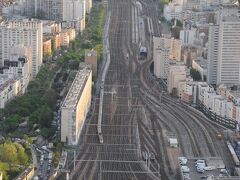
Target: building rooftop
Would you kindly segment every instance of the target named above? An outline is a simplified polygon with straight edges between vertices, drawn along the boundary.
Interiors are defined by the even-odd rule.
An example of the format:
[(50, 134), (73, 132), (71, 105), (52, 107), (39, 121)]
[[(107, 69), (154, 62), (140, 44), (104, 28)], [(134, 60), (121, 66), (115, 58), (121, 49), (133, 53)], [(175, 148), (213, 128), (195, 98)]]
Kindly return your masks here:
[(205, 59), (200, 57), (198, 58), (195, 60), (194, 60), (198, 65), (204, 69), (207, 69), (207, 59)]
[(66, 96), (62, 106), (64, 108), (72, 108), (76, 107), (77, 104), (79, 99), (80, 98), (86, 82), (91, 72), (91, 66), (84, 63), (81, 63), (79, 69), (75, 78)]
[(28, 176), (30, 172), (34, 171), (34, 167), (32, 166), (30, 166), (22, 172), (15, 180), (21, 180), (26, 179), (26, 176)]

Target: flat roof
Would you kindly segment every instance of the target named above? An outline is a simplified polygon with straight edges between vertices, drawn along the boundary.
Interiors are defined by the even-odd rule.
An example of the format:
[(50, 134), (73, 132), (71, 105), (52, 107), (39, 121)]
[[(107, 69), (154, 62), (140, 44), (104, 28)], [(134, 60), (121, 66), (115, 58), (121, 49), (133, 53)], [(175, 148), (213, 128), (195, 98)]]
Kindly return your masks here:
[(91, 69), (90, 65), (88, 65), (85, 63), (81, 63), (79, 67), (79, 71), (78, 71), (76, 76), (66, 96), (62, 106), (64, 108), (72, 108), (76, 107), (77, 104), (80, 98), (85, 85), (88, 78), (92, 70)]

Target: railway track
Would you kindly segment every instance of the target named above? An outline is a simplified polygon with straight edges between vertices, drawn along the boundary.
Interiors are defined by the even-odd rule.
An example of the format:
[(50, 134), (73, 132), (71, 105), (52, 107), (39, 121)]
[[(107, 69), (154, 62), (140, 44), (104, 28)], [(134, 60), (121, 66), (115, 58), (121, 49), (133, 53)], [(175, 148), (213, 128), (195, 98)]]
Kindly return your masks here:
[[(109, 38), (111, 62), (105, 79), (102, 122), (101, 126), (104, 142), (100, 145), (97, 132), (99, 100), (97, 96), (96, 98), (92, 114), (85, 125), (81, 135), (80, 145), (77, 151), (75, 170), (73, 167), (73, 157), (69, 158), (68, 168), (72, 170), (70, 174), (71, 179), (99, 179), (110, 180), (114, 179), (118, 180), (127, 179), (178, 179), (177, 173), (170, 168), (170, 161), (167, 155), (167, 143), (166, 145), (163, 129), (175, 133), (178, 137), (183, 154), (191, 156), (222, 156), (226, 152), (223, 145), (224, 141), (216, 139), (216, 134), (222, 131), (222, 128), (213, 126), (209, 121), (190, 109), (184, 106), (178, 107), (179, 103), (167, 96), (162, 96), (161, 89), (151, 76), (149, 72), (149, 67), (152, 61), (140, 62), (137, 59), (136, 45), (130, 43), (132, 38), (132, 9), (133, 4), (131, 0), (109, 0), (108, 9), (111, 10), (111, 19), (109, 33)], [(159, 34), (158, 20), (152, 8), (154, 8), (152, 1), (140, 0), (143, 4), (146, 16), (152, 19), (154, 33)], [(152, 152), (156, 155), (156, 161), (151, 163), (149, 169), (142, 159), (141, 154), (142, 150)], [(230, 158), (226, 156), (225, 161), (229, 162)], [(130, 57), (125, 57), (127, 52)], [(199, 144), (199, 138), (201, 138), (201, 144)], [(161, 177), (158, 176), (160, 171)], [(60, 179), (64, 179), (62, 175)]]
[[(120, 1), (114, 0), (110, 0), (108, 6), (111, 11), (111, 18), (109, 34), (109, 38), (111, 62), (106, 76), (104, 88), (105, 91), (102, 109), (102, 133), (104, 141), (102, 145), (98, 143), (97, 128), (97, 122), (98, 114), (97, 110), (100, 102), (96, 100), (95, 107), (95, 111), (89, 121), (85, 126), (85, 129), (82, 134), (83, 141), (79, 146), (84, 146), (78, 153), (75, 170), (72, 170), (70, 175), (71, 179), (117, 179), (158, 179), (158, 172), (153, 172), (148, 170), (145, 162), (140, 160), (139, 147), (137, 137), (137, 125), (135, 116), (137, 112), (138, 101), (135, 95), (135, 90), (132, 91), (132, 86), (130, 78), (132, 73), (128, 70), (129, 64), (128, 59), (124, 55), (124, 49), (130, 38), (129, 39), (131, 12), (131, 0), (126, 0)], [(92, 171), (91, 167), (94, 167)]]

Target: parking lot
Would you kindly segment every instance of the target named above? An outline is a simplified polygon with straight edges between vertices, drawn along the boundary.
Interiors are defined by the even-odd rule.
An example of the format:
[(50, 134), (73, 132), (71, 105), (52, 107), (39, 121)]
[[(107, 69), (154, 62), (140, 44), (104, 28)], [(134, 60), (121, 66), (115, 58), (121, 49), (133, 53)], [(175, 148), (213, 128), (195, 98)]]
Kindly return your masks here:
[[(192, 159), (188, 159), (181, 165), (180, 166), (181, 176), (182, 180), (195, 180), (206, 179), (209, 177), (227, 177), (229, 176), (227, 170), (226, 170), (222, 160), (219, 158), (194, 158)], [(197, 170), (197, 159), (198, 161), (199, 162), (204, 161), (204, 168), (198, 168)]]

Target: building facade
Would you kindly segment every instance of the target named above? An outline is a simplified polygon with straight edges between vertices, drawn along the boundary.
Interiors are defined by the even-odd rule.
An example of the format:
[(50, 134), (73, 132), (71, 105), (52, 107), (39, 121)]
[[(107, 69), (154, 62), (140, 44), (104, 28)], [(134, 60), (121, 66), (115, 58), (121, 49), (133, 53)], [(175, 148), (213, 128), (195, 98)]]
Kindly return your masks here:
[(209, 83), (214, 84), (218, 84), (222, 83), (232, 85), (239, 85), (240, 83), (240, 40), (239, 42), (240, 36), (240, 10), (239, 6), (232, 4), (223, 4), (218, 11), (217, 25), (211, 25), (209, 29), (208, 55), (208, 76), (207, 78)]
[(219, 29), (219, 36), (218, 57), (218, 63), (217, 80), (217, 84), (221, 83), (234, 85), (236, 84), (240, 85), (240, 18), (236, 16), (232, 16), (230, 17), (226, 17), (220, 22)]
[(50, 56), (52, 52), (52, 43), (51, 39), (44, 39), (43, 42), (43, 56)]
[(92, 86), (92, 72), (90, 66), (86, 65), (87, 64), (82, 64), (77, 74), (65, 99), (61, 108), (61, 141), (66, 143), (69, 145), (77, 145), (81, 131), (82, 127), (91, 104)]
[(10, 51), (10, 47), (17, 45), (22, 44), (27, 47), (31, 47), (32, 51), (32, 74), (34, 78), (37, 74), (42, 64), (43, 51), (42, 46), (43, 48), (43, 43), (42, 26), (42, 22), (37, 20), (30, 20), (24, 19), (22, 20), (17, 20), (6, 22), (1, 23), (0, 28), (0, 44), (1, 42), (0, 51), (0, 65), (3, 66), (5, 61), (9, 60)]
[(218, 54), (219, 36), (219, 26), (217, 25), (211, 25), (209, 28), (209, 32), (208, 49), (208, 53), (207, 57), (208, 61), (207, 73), (207, 82), (210, 84), (217, 84), (217, 74), (218, 58)]
[(32, 68), (31, 64), (32, 60), (31, 61), (32, 55), (31, 56), (32, 51), (31, 48), (24, 47), (23, 45), (17, 45), (19, 46), (14, 46), (10, 48), (10, 53), (9, 60), (5, 61), (4, 62), (4, 67), (1, 68), (0, 79), (0, 108), (4, 108), (6, 103), (15, 97), (21, 94), (25, 93), (25, 92), (30, 81), (32, 77)]
[(182, 81), (184, 85), (186, 82), (187, 74), (186, 70), (186, 66), (185, 65), (175, 64), (174, 65), (170, 65), (169, 68), (168, 76), (167, 81), (167, 87), (168, 93), (173, 93), (173, 89), (175, 89), (177, 90), (176, 93), (177, 96), (181, 96), (181, 92), (179, 87)]
[(168, 74), (168, 70), (169, 62), (174, 60), (175, 61), (180, 61), (181, 59), (181, 47), (182, 45), (181, 40), (178, 40), (173, 38), (153, 37), (153, 52), (154, 70), (154, 74), (158, 77), (156, 78), (161, 78), (166, 79)]
[(97, 52), (93, 50), (86, 50), (85, 53), (85, 63), (90, 64), (92, 69), (93, 75), (93, 77), (96, 77), (97, 75)]

